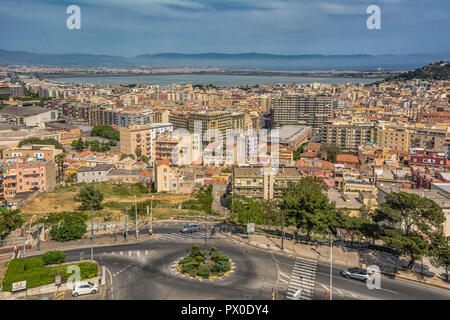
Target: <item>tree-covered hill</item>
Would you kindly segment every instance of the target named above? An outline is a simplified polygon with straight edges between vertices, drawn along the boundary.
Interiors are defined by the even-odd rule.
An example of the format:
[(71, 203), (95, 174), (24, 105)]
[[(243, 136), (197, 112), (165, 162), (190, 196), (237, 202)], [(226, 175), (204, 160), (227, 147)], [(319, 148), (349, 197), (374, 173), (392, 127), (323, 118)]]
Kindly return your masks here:
[(414, 79), (431, 80), (450, 80), (450, 61), (442, 61), (438, 62), (434, 62), (427, 65), (421, 68), (415, 70), (404, 73), (392, 78), (388, 81), (397, 80), (410, 80)]

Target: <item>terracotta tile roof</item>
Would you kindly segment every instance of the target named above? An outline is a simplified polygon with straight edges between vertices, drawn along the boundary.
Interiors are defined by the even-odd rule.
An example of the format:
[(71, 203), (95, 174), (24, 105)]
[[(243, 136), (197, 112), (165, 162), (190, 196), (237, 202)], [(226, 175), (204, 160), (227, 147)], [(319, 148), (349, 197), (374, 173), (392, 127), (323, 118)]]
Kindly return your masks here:
[(337, 155), (337, 159), (336, 159), (339, 164), (339, 162), (348, 163), (354, 163), (358, 164), (358, 157), (354, 155), (348, 154), (340, 154), (342, 155)]
[(87, 150), (82, 152), (81, 152), (77, 154), (77, 157), (83, 157), (88, 155), (91, 154), (91, 151)]
[(167, 159), (163, 159), (157, 162), (157, 166), (165, 165), (169, 166), (169, 160)]

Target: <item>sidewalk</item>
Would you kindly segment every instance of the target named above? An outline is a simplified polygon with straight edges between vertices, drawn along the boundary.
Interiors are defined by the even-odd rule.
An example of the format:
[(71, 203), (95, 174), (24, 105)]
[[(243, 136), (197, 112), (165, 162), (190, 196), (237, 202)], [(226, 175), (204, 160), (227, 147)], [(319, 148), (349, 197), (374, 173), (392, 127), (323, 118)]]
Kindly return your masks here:
[[(224, 233), (233, 240), (258, 248), (274, 252), (281, 252), (298, 257), (316, 260), (320, 262), (330, 262), (330, 246), (316, 246), (314, 245), (294, 243), (294, 241), (285, 239), (283, 249), (281, 251), (281, 237), (270, 236), (266, 235), (256, 235), (252, 234), (246, 235), (237, 235), (228, 233)], [(355, 249), (344, 247), (333, 246), (333, 265), (343, 267), (357, 267), (368, 268), (365, 260), (360, 261), (359, 251)], [(394, 276), (400, 279), (414, 282), (450, 290), (450, 284), (446, 283), (435, 276), (422, 276), (414, 272), (408, 273), (399, 270)]]
[[(281, 237), (275, 237), (263, 235), (232, 235), (231, 238), (242, 243), (255, 247), (276, 252), (284, 252), (284, 253), (301, 257), (308, 259), (313, 259), (322, 262), (330, 262), (330, 251), (328, 246), (319, 246), (295, 243), (291, 240), (284, 240), (284, 249), (281, 251)], [(344, 267), (353, 267), (360, 266), (357, 251), (339, 247), (333, 247), (333, 264)]]
[[(46, 295), (52, 296), (54, 300), (58, 300), (61, 296), (64, 297), (68, 291), (71, 292), (73, 287), (72, 283), (62, 283), (59, 289), (54, 283), (46, 285), (29, 289), (28, 290), (14, 293), (8, 292), (0, 292), (0, 300), (11, 300), (32, 298), (33, 296)], [(97, 277), (82, 280), (84, 281), (89, 281), (98, 284), (100, 289), (106, 285), (103, 281), (99, 284), (99, 280), (103, 277), (97, 276)]]

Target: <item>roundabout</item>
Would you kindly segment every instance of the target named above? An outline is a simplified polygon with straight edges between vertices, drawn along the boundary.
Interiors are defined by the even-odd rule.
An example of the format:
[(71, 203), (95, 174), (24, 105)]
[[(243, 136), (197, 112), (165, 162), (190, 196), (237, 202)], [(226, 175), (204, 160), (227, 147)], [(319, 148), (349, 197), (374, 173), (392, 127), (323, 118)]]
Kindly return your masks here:
[(233, 266), (230, 258), (221, 252), (215, 247), (211, 247), (209, 251), (201, 250), (198, 245), (194, 245), (190, 250), (190, 254), (180, 260), (177, 264), (177, 270), (187, 277), (193, 277), (197, 279), (215, 279), (229, 274)]

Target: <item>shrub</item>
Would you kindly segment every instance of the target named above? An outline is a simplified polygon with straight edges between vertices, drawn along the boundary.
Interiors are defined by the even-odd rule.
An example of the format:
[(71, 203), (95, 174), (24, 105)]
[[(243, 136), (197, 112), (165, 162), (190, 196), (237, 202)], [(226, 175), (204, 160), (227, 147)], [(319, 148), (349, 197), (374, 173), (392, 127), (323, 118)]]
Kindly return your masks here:
[(72, 240), (76, 240), (81, 239), (84, 234), (86, 233), (87, 229), (86, 223), (81, 218), (71, 217), (66, 217), (63, 222), (58, 225), (54, 225), (50, 231), (50, 235), (57, 241), (64, 242)]
[(225, 262), (229, 261), (229, 257), (225, 255), (224, 255), (220, 252), (216, 252), (212, 254), (211, 259), (216, 262), (221, 261), (227, 261)]
[(199, 263), (203, 262), (204, 258), (204, 256), (198, 255), (196, 256), (195, 257), (195, 261)]
[(45, 265), (50, 265), (64, 263), (66, 257), (64, 253), (60, 251), (50, 251), (42, 255), (42, 259)]
[(35, 258), (25, 259), (23, 271), (37, 269), (41, 268), (44, 266), (44, 262), (41, 258), (37, 257), (33, 257)]
[(222, 269), (222, 265), (221, 265), (217, 263), (216, 264), (212, 266), (212, 271), (215, 272), (220, 272)]
[[(28, 289), (52, 283), (55, 281), (56, 275), (60, 274), (63, 282), (67, 281), (71, 274), (67, 273), (67, 269), (70, 265), (51, 267), (44, 267), (44, 263), (41, 258), (36, 258), (26, 259), (20, 258), (22, 259), (15, 259), (10, 261), (2, 283), (4, 291), (11, 291), (12, 283), (26, 280)], [(98, 274), (98, 265), (84, 262), (82, 263), (74, 264), (80, 268), (80, 280), (93, 277)]]
[(229, 262), (221, 261), (219, 263), (222, 267), (223, 265), (222, 271), (225, 272), (229, 271), (231, 268), (231, 264)]
[(197, 273), (197, 275), (203, 277), (207, 277), (209, 276), (209, 272), (210, 272), (208, 267), (203, 266), (201, 267), (200, 267)]
[(216, 247), (211, 247), (210, 250), (211, 253), (217, 252), (218, 251)]
[(199, 266), (195, 263), (189, 263), (181, 266), (181, 270), (186, 273), (193, 275), (196, 275), (198, 267)]
[(194, 260), (194, 258), (190, 256), (188, 256), (184, 258), (179, 262), (181, 265), (184, 264), (191, 262), (195, 261)]

